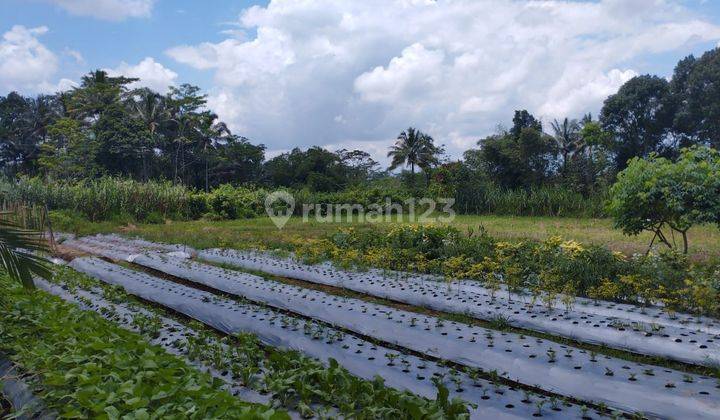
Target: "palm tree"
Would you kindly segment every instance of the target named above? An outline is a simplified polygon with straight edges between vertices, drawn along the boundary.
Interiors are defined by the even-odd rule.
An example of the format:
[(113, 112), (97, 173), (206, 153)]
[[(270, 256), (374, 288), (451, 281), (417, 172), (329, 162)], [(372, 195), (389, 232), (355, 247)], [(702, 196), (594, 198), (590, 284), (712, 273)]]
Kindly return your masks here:
[(567, 169), (568, 160), (572, 154), (581, 149), (580, 124), (575, 120), (569, 120), (566, 117), (561, 123), (556, 119), (551, 123), (554, 133), (554, 138), (560, 152), (563, 157), (563, 173), (565, 173)]
[(437, 155), (441, 153), (441, 149), (434, 145), (434, 141), (432, 137), (412, 127), (410, 127), (398, 136), (396, 142), (390, 149), (387, 156), (392, 158), (391, 164), (388, 170), (393, 170), (404, 165), (410, 166), (412, 175), (414, 175), (416, 165), (427, 172), (428, 169), (439, 162)]
[[(42, 258), (34, 254), (34, 252), (46, 252), (47, 248), (39, 233), (24, 228), (0, 216), (0, 269), (8, 273), (10, 277), (19, 282), (26, 288), (30, 289), (34, 288), (33, 276), (36, 275), (47, 279), (51, 274)], [(0, 215), (7, 216), (8, 212), (4, 212)]]
[(205, 191), (209, 192), (209, 186), (208, 149), (213, 148), (216, 141), (226, 139), (233, 135), (225, 123), (221, 121), (217, 121), (217, 115), (212, 113), (207, 113), (202, 116), (204, 117), (200, 129), (200, 133), (198, 142), (201, 147), (203, 152), (205, 179)]
[(159, 127), (170, 119), (170, 113), (165, 98), (161, 95), (147, 88), (142, 88), (136, 90), (132, 93), (128, 102), (132, 114), (137, 118), (142, 121), (150, 134), (149, 141), (143, 142), (141, 151), (143, 172), (144, 181), (148, 179), (148, 154), (157, 143), (156, 138), (157, 132)]

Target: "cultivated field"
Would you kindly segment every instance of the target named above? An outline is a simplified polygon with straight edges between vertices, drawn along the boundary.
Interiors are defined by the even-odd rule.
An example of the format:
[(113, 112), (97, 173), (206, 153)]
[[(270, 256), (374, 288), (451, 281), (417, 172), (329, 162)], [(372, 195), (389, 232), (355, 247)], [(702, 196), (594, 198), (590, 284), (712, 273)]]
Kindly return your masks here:
[[(368, 419), (375, 410), (392, 410), (403, 418), (415, 413), (438, 413), (441, 417), (502, 418), (592, 418), (626, 416), (680, 418), (717, 418), (720, 414), (720, 384), (716, 370), (720, 362), (720, 323), (716, 318), (678, 313), (664, 309), (553, 295), (538, 300), (529, 293), (474, 281), (369, 268), (358, 271), (327, 264), (311, 265), (282, 253), (248, 250), (250, 244), (288, 246), (299, 237), (320, 239), (339, 227), (292, 220), (282, 232), (263, 220), (212, 223), (193, 222), (117, 227), (124, 235), (64, 237), (60, 249), (73, 257), (65, 274), (38, 285), (45, 290), (143, 334), (162, 347), (222, 381), (225, 388), (245, 400), (275, 406), (300, 416), (355, 415)], [(550, 236), (566, 226), (576, 236), (605, 230), (609, 243), (614, 243), (606, 221), (536, 220)], [(463, 217), (454, 222), (460, 226), (513, 226), (506, 239), (523, 238), (522, 229), (530, 225), (531, 219)], [(383, 388), (367, 387), (378, 375), (383, 378)], [(640, 250), (641, 242), (625, 240), (621, 245)], [(354, 406), (348, 398), (359, 398), (364, 402)], [(283, 370), (296, 365), (291, 376)], [(149, 239), (129, 239), (136, 234)]]
[[(320, 223), (311, 219), (305, 223), (301, 217), (293, 217), (280, 231), (267, 216), (258, 218), (223, 221), (174, 221), (163, 224), (125, 224), (109, 222), (90, 223), (85, 220), (69, 221), (59, 225), (60, 229), (85, 234), (114, 232), (138, 235), (148, 239), (186, 244), (198, 248), (207, 248), (219, 246), (234, 248), (243, 248), (253, 245), (261, 245), (271, 248), (284, 248), (290, 240), (317, 239), (333, 233), (340, 227), (354, 226), (361, 229), (370, 225), (356, 222)], [(612, 226), (612, 221), (607, 219), (476, 215), (460, 215), (450, 224), (465, 232), (469, 229), (477, 230), (480, 225), (494, 237), (506, 240), (517, 240), (528, 239), (543, 240), (553, 235), (587, 244), (599, 244), (628, 255), (645, 252), (652, 236), (648, 231), (635, 236), (626, 236)], [(689, 231), (691, 259), (700, 262), (720, 260), (720, 231), (714, 226), (696, 226)], [(400, 223), (409, 223), (405, 219)]]

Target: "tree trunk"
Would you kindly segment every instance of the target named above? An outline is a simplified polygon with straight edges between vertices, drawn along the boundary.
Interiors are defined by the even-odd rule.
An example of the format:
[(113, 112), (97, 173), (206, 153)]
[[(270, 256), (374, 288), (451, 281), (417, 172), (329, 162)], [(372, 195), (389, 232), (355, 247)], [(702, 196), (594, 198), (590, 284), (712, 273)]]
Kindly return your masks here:
[(205, 193), (209, 192), (209, 188), (208, 171), (208, 161), (207, 150), (207, 146), (206, 144), (204, 153), (205, 167)]

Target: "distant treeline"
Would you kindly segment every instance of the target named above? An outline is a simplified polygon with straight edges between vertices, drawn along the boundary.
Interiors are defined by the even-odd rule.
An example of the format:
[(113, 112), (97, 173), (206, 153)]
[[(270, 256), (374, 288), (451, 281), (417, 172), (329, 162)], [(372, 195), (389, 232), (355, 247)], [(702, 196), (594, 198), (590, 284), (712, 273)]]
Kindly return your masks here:
[[(19, 181), (18, 194), (49, 201), (54, 208), (74, 208), (92, 219), (103, 218), (112, 213), (125, 213), (143, 220), (151, 214), (189, 218), (208, 213), (221, 217), (243, 217), (257, 212), (238, 207), (211, 204), (236, 200), (254, 202), (254, 197), (279, 188), (291, 189), (306, 202), (354, 202), (361, 204), (377, 199), (376, 194), (400, 199), (404, 197), (455, 197), (457, 212), (532, 215), (602, 216), (607, 188), (631, 158), (659, 154), (673, 159), (682, 147), (698, 144), (720, 147), (720, 49), (714, 49), (697, 58), (690, 56), (678, 62), (671, 80), (649, 75), (635, 77), (606, 99), (597, 120), (588, 114), (578, 120), (566, 118), (544, 124), (526, 110), (515, 111), (511, 126), (482, 139), (459, 160), (449, 159), (437, 140), (413, 127), (402, 131), (388, 153), (390, 168), (383, 168), (364, 150), (295, 149), (266, 161), (264, 146), (232, 132), (206, 105), (206, 98), (196, 86), (182, 85), (163, 95), (146, 88), (128, 88), (135, 79), (110, 76), (101, 70), (87, 74), (77, 88), (56, 94), (26, 97), (14, 92), (0, 98), (0, 171), (7, 177), (6, 186)], [(159, 207), (145, 209), (145, 198)]]

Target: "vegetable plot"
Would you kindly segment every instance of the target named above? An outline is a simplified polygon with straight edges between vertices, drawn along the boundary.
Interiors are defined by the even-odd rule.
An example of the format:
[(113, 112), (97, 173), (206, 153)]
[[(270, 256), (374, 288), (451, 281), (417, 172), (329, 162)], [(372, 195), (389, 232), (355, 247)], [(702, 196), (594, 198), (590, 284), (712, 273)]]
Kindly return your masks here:
[[(294, 417), (320, 417), (355, 416), (359, 418), (375, 418), (377, 412), (406, 417), (413, 413), (440, 414), (450, 418), (464, 414), (465, 410), (461, 405), (444, 400), (432, 401), (385, 387), (380, 381), (369, 382), (353, 376), (335, 363), (327, 367), (296, 352), (289, 352), (261, 346), (255, 336), (244, 334), (219, 338), (210, 329), (192, 321), (189, 327), (163, 316), (163, 310), (135, 299), (117, 287), (101, 282), (69, 269), (61, 272), (52, 279), (70, 298), (75, 298), (114, 322), (121, 322), (131, 329), (137, 328), (147, 337), (163, 341), (160, 345), (210, 367), (210, 372), (221, 372), (223, 382), (235, 384), (232, 389), (247, 393), (249, 389), (256, 390), (266, 399), (272, 394), (272, 402), (295, 411)], [(120, 318), (115, 307), (127, 308), (133, 315), (132, 319)], [(165, 332), (167, 336), (180, 336), (170, 343), (159, 337)], [(453, 413), (452, 409), (461, 409), (461, 413)]]
[(124, 330), (94, 313), (82, 310), (42, 291), (28, 293), (5, 278), (0, 278), (0, 284), (4, 290), (0, 313), (0, 348), (25, 374), (24, 379), (49, 410), (64, 418), (201, 418), (284, 419), (287, 415), (266, 406), (251, 404), (238, 400), (219, 388), (219, 384), (209, 376), (189, 367), (181, 360), (148, 343), (142, 336)]
[[(156, 254), (145, 254), (134, 257), (134, 263), (258, 302), (313, 318), (398, 346), (488, 372), (500, 369), (506, 377), (525, 384), (535, 384), (547, 390), (587, 401), (601, 402), (612, 407), (632, 412), (639, 411), (649, 415), (694, 418), (720, 416), (717, 385), (713, 379), (648, 365), (639, 364), (596, 354), (545, 340), (444, 321), (439, 318), (421, 315), (355, 299), (334, 296), (326, 293), (266, 280), (257, 276)], [(593, 387), (582, 386), (593, 382)]]
[[(578, 298), (573, 301), (555, 298), (538, 303), (526, 296), (489, 290), (470, 281), (459, 281), (449, 284), (436, 277), (375, 270), (360, 273), (340, 270), (326, 264), (312, 266), (258, 252), (211, 249), (197, 252), (200, 258), (285, 277), (295, 278), (310, 282), (345, 288), (370, 295), (447, 312), (465, 314), (486, 320), (505, 318), (514, 326), (555, 334), (590, 343), (612, 347), (637, 353), (663, 357), (688, 363), (710, 366), (720, 365), (720, 321), (706, 317), (694, 317), (684, 314), (674, 314), (657, 307), (643, 308), (632, 305), (601, 302)], [(78, 247), (116, 259), (126, 259), (130, 256), (147, 250), (162, 251), (178, 250), (181, 246), (154, 243), (138, 239), (128, 240), (114, 234), (79, 239)], [(182, 247), (188, 254), (194, 251)]]
[(490, 320), (502, 317), (514, 326), (566, 337), (577, 340), (616, 348), (637, 353), (663, 357), (688, 363), (711, 366), (720, 364), (720, 335), (709, 333), (696, 328), (672, 326), (667, 324), (638, 322), (632, 319), (579, 311), (569, 307), (564, 310), (511, 298), (477, 288), (464, 288), (411, 276), (387, 275), (375, 269), (365, 272), (353, 272), (336, 269), (326, 264), (315, 266), (305, 265), (289, 259), (282, 259), (259, 253), (230, 250), (211, 249), (197, 252), (199, 258), (275, 275), (343, 288), (370, 295), (445, 312), (470, 315), (479, 319)]
[[(69, 291), (67, 286), (63, 287), (41, 279), (35, 279), (37, 287), (64, 300), (78, 305), (81, 309), (95, 311), (108, 320), (116, 323), (121, 327), (134, 332), (144, 333), (151, 344), (162, 346), (167, 353), (186, 358), (183, 349), (187, 342), (188, 337), (197, 336), (195, 332), (172, 319), (159, 316), (145, 309), (120, 303), (114, 303), (104, 298), (100, 290), (91, 290), (73, 289)], [(242, 400), (262, 404), (270, 403), (270, 398), (231, 380), (228, 374), (196, 361), (186, 359), (187, 363), (226, 383), (225, 389)]]
[[(126, 269), (94, 258), (76, 258), (69, 266), (105, 282), (123, 287), (127, 292), (148, 301), (159, 304), (202, 322), (224, 333), (248, 332), (256, 335), (264, 344), (276, 347), (300, 350), (307, 355), (327, 362), (331, 357), (352, 373), (363, 378), (372, 379), (377, 375), (385, 379), (387, 385), (430, 398), (436, 395), (436, 384), (447, 384), (450, 388), (450, 394), (478, 404), (477, 408), (471, 410), (471, 414), (478, 417), (525, 418), (533, 414), (552, 415), (563, 417), (580, 415), (582, 410), (576, 406), (561, 408), (560, 400), (551, 402), (549, 398), (540, 396), (526, 396), (518, 390), (504, 386), (501, 381), (489, 382), (456, 370), (443, 367), (411, 355), (404, 354), (312, 321), (302, 321), (271, 309), (240, 303), (145, 274)], [(555, 404), (561, 412), (546, 408)], [(522, 403), (530, 400), (534, 403)]]

